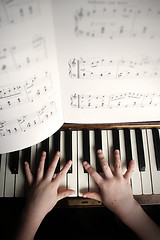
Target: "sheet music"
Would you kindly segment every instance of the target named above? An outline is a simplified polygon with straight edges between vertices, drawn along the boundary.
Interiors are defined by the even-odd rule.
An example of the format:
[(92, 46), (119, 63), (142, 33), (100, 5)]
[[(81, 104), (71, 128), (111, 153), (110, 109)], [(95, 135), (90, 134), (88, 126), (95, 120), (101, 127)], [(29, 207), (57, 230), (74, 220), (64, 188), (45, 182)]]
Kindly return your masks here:
[(96, 79), (104, 79), (108, 80), (115, 79), (130, 79), (137, 78), (135, 79), (150, 78), (159, 78), (160, 76), (160, 58), (156, 59), (152, 59), (148, 56), (141, 56), (137, 55), (139, 56), (135, 56), (127, 58), (123, 57), (119, 59), (111, 58), (92, 58), (88, 59), (82, 58), (76, 59), (72, 59), (68, 62), (69, 68), (69, 75), (71, 78), (78, 79), (85, 79), (89, 80)]
[(63, 118), (61, 98), (58, 67), (57, 60), (55, 38), (52, 13), (52, 2), (49, 0), (45, 1), (41, 0), (14, 0), (10, 1), (4, 0), (0, 0), (0, 87), (0, 153), (3, 153), (22, 149), (37, 143), (52, 135), (63, 123)]
[[(134, 0), (123, 0), (81, 0), (83, 1), (73, 0), (69, 1), (69, 5), (65, 0), (54, 1), (54, 16), (58, 53), (63, 103), (64, 118), (65, 122), (86, 123), (106, 123), (148, 121), (153, 121), (160, 120), (160, 85), (159, 81), (160, 71), (160, 3), (158, 0)], [(63, 26), (65, 18), (65, 27)]]
[(13, 84), (2, 86), (1, 85), (0, 92), (0, 101), (1, 99), (0, 106), (0, 112), (6, 110), (19, 107), (19, 106), (23, 106), (24, 104), (31, 103), (38, 100), (42, 97), (46, 95), (53, 94), (54, 92), (54, 88), (52, 82), (51, 76), (48, 72), (44, 72), (42, 75), (38, 76), (39, 77), (34, 76), (28, 79), (24, 82), (20, 81)]
[[(153, 4), (149, 4), (148, 5), (149, 1), (139, 1), (137, 5), (137, 1), (88, 1), (89, 5), (84, 7), (84, 5), (75, 11), (75, 26), (74, 31), (77, 36), (89, 37), (93, 38), (94, 37), (104, 37), (109, 39), (118, 38), (127, 38), (125, 37), (134, 38), (153, 38), (160, 37), (160, 32), (156, 30), (157, 21), (160, 17), (160, 10), (157, 6), (153, 0)], [(149, 21), (146, 20), (149, 19)]]
[(6, 26), (7, 25), (12, 25), (20, 22), (31, 21), (35, 18), (40, 15), (40, 4), (39, 0), (17, 0), (11, 1), (5, 0), (1, 0), (0, 3), (0, 26), (1, 28)]
[(18, 150), (32, 145), (43, 140), (53, 134), (64, 122), (81, 123), (104, 123), (150, 121), (160, 121), (160, 85), (159, 81), (160, 73), (160, 1), (156, 0), (74, 0), (11, 0), (0, 0), (0, 120), (0, 153)]
[(28, 67), (33, 66), (33, 64), (35, 64), (47, 59), (47, 53), (46, 48), (45, 37), (36, 35), (30, 38), (28, 42), (25, 42), (17, 44), (16, 42), (14, 45), (12, 41), (12, 44), (4, 45), (0, 45), (0, 75), (13, 72)]
[(154, 107), (160, 106), (160, 92), (159, 94), (153, 93), (148, 94), (131, 92), (126, 92), (124, 93), (108, 95), (93, 95), (75, 94), (71, 95), (71, 105), (73, 108), (88, 109), (109, 108), (107, 109), (120, 108), (134, 108), (138, 107), (141, 108), (153, 106)]

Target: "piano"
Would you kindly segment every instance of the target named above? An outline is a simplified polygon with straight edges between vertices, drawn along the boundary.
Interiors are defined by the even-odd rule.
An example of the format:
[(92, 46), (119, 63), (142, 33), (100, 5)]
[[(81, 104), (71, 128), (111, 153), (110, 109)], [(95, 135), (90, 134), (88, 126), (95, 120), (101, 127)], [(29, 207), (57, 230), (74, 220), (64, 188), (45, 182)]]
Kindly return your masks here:
[(102, 171), (96, 153), (97, 149), (102, 149), (107, 161), (113, 170), (114, 162), (113, 153), (115, 149), (120, 149), (121, 159), (123, 172), (125, 172), (131, 159), (135, 159), (135, 167), (131, 182), (132, 191), (135, 199), (141, 204), (145, 204), (149, 205), (154, 204), (160, 204), (160, 122), (153, 123), (119, 124), (96, 124), (92, 125), (64, 124), (60, 130), (44, 141), (25, 149), (18, 151), (0, 155), (0, 198), (6, 199), (7, 198), (22, 198), (26, 196), (28, 188), (24, 172), (24, 161), (28, 161), (30, 165), (31, 169), (34, 174), (38, 165), (42, 151), (47, 151), (47, 156), (45, 166), (45, 170), (47, 169), (57, 149), (61, 152), (61, 157), (55, 172), (56, 175), (69, 159), (72, 159), (73, 163), (66, 176), (61, 184), (60, 188), (70, 188), (75, 190), (75, 194), (66, 200), (70, 206), (83, 206), (87, 205), (102, 206), (101, 202), (82, 198), (82, 194), (87, 191), (99, 191), (98, 187), (85, 170), (82, 164), (84, 160), (89, 162), (99, 173)]

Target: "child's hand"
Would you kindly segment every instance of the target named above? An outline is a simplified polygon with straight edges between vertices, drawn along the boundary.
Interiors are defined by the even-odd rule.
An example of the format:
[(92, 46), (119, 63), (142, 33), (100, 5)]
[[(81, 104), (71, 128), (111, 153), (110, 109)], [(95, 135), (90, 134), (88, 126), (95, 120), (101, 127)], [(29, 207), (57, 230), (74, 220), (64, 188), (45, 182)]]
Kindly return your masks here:
[(133, 197), (132, 191), (131, 190), (130, 181), (134, 167), (134, 161), (131, 159), (128, 169), (124, 175), (123, 175), (121, 167), (120, 155), (117, 149), (114, 154), (115, 156), (115, 165), (113, 173), (105, 159), (103, 154), (101, 150), (98, 150), (98, 155), (103, 172), (103, 176), (98, 174), (87, 162), (84, 162), (84, 167), (92, 177), (98, 185), (100, 189), (100, 193), (92, 192), (88, 192), (83, 195), (83, 197), (93, 198), (94, 199), (103, 201), (104, 205), (112, 211), (127, 225), (137, 234), (140, 239), (149, 240), (153, 239), (158, 240), (160, 239), (160, 229), (147, 215)]
[(58, 189), (62, 179), (68, 171), (71, 166), (72, 162), (71, 160), (65, 165), (63, 169), (59, 172), (55, 178), (53, 178), (54, 173), (60, 156), (60, 152), (57, 152), (53, 159), (53, 160), (46, 173), (45, 175), (44, 173), (44, 169), (46, 154), (47, 153), (43, 152), (40, 161), (37, 173), (37, 176), (34, 178), (30, 170), (29, 165), (26, 161), (25, 164), (25, 169), (27, 180), (31, 188), (30, 189), (29, 194), (27, 200), (27, 212), (37, 218), (43, 219), (46, 214), (52, 209), (59, 200), (64, 198), (74, 193), (74, 191), (69, 189), (59, 192)]
[(135, 201), (131, 190), (130, 181), (134, 167), (134, 160), (130, 161), (129, 167), (127, 171), (124, 175), (122, 173), (120, 157), (119, 151), (117, 149), (114, 154), (115, 156), (115, 166), (113, 174), (101, 150), (98, 150), (98, 155), (103, 172), (103, 177), (96, 172), (87, 162), (84, 162), (84, 166), (85, 168), (98, 185), (100, 189), (100, 193), (92, 192), (88, 192), (83, 195), (83, 197), (93, 198), (94, 199), (98, 200), (103, 201), (104, 205), (110, 209), (112, 211), (121, 217), (128, 211), (131, 211), (131, 207), (135, 205)]

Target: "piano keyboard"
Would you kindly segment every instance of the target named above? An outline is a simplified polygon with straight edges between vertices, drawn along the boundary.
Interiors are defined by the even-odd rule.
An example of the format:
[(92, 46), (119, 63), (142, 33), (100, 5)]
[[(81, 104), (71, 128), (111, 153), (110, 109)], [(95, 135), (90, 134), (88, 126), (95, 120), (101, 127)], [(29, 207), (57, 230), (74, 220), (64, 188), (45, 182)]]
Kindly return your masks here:
[(87, 191), (99, 191), (98, 187), (93, 180), (84, 169), (83, 164), (82, 166), (83, 161), (88, 161), (99, 173), (102, 171), (96, 153), (97, 149), (102, 149), (105, 156), (112, 170), (114, 169), (114, 162), (113, 153), (115, 149), (120, 149), (121, 161), (123, 172), (125, 172), (131, 159), (135, 159), (135, 167), (131, 182), (133, 195), (145, 195), (160, 194), (160, 129), (156, 128), (148, 129), (131, 129), (128, 128), (124, 129), (114, 129), (104, 130), (98, 129), (90, 130), (84, 129), (76, 131), (66, 130), (60, 130), (49, 138), (38, 144), (26, 149), (6, 154), (2, 154), (0, 157), (0, 197), (24, 197), (26, 194), (28, 189), (24, 172), (24, 161), (28, 161), (32, 172), (35, 174), (42, 151), (47, 151), (47, 156), (45, 166), (45, 170), (48, 167), (57, 149), (61, 152), (61, 157), (56, 169), (55, 176), (70, 158), (73, 162), (72, 166), (60, 185), (60, 189), (68, 188), (76, 190), (73, 197), (82, 196), (83, 193)]

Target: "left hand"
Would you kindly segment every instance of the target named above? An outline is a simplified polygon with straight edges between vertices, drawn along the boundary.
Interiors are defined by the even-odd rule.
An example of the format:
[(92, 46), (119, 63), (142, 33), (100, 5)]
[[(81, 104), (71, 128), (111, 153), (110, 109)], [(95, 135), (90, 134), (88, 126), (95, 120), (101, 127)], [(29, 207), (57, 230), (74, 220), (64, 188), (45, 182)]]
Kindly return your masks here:
[(29, 194), (27, 200), (27, 211), (30, 215), (35, 217), (39, 219), (43, 219), (48, 212), (52, 210), (52, 209), (60, 199), (62, 199), (74, 193), (74, 190), (69, 189), (59, 192), (58, 189), (62, 179), (68, 171), (72, 164), (72, 161), (70, 160), (57, 175), (54, 179), (53, 176), (60, 156), (60, 152), (57, 152), (53, 159), (53, 160), (48, 169), (45, 175), (44, 172), (44, 168), (46, 156), (46, 152), (43, 152), (40, 161), (37, 173), (37, 176), (34, 178), (29, 167), (29, 166), (28, 162), (25, 162), (25, 171), (27, 180), (31, 188), (30, 189)]

